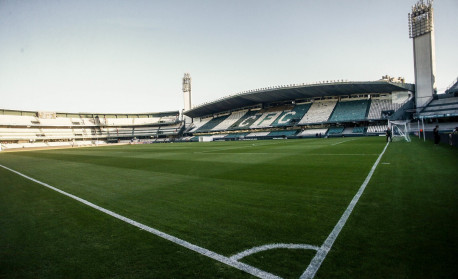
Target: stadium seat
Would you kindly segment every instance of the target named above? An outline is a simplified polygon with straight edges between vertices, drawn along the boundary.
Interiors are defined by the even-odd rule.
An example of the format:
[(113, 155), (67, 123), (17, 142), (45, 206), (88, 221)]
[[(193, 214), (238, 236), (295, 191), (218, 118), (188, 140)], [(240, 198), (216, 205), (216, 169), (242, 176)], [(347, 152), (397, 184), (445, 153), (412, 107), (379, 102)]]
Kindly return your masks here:
[(364, 127), (355, 127), (353, 128), (352, 129), (352, 133), (357, 134), (363, 134), (364, 132)]
[(371, 125), (373, 126), (369, 126), (367, 130), (367, 133), (378, 134), (384, 134), (386, 131), (388, 127), (387, 125)]
[(393, 103), (391, 99), (391, 97), (387, 97), (383, 98), (372, 98), (368, 115), (367, 119), (380, 119), (385, 118), (381, 115), (383, 111), (396, 111), (404, 104), (400, 103)]
[(341, 135), (344, 130), (344, 127), (330, 127), (327, 132), (327, 135), (332, 136), (337, 135)]
[(284, 111), (280, 110), (278, 111), (274, 111), (264, 112), (251, 126), (250, 124), (250, 128), (255, 129), (260, 128), (264, 128), (271, 127), (271, 125), (280, 115)]
[[(0, 117), (0, 135), (1, 144), (6, 148), (24, 148), (58, 146), (76, 146), (98, 144), (103, 144), (109, 139), (116, 141), (122, 139), (128, 140), (132, 138), (145, 138), (149, 139), (156, 136), (160, 133), (163, 135), (177, 135), (181, 128), (182, 123), (178, 121), (178, 112), (158, 113), (158, 118), (154, 114), (146, 115), (129, 115), (129, 117), (117, 118), (112, 115), (109, 117), (94, 115), (81, 115), (69, 114), (68, 118), (65, 113), (47, 113), (12, 111), (7, 112), (11, 114), (1, 114)], [(36, 116), (29, 115), (36, 114)]]
[(261, 117), (262, 113), (260, 113), (257, 111), (249, 111), (242, 117), (240, 119), (230, 126), (228, 130), (235, 130), (246, 129), (250, 127), (253, 123)]
[(334, 100), (320, 100), (313, 102), (313, 103), (304, 116), (300, 121), (299, 124), (303, 124), (318, 123), (326, 122), (329, 118), (335, 107), (337, 103), (337, 100), (333, 99)]
[(360, 100), (356, 100), (342, 101), (338, 102), (336, 106), (334, 111), (329, 119), (330, 122), (338, 122), (357, 121), (366, 119), (366, 114), (369, 102), (367, 99), (362, 99)]
[(212, 130), (213, 129), (227, 118), (228, 118), (229, 115), (224, 115), (226, 116), (222, 116), (216, 117), (211, 119), (203, 125), (194, 131), (196, 132), (207, 132)]
[(311, 107), (311, 103), (306, 103), (308, 104), (303, 104), (297, 105), (291, 110), (287, 110), (283, 111), (281, 115), (273, 122), (271, 126), (274, 127), (288, 126), (296, 124), (300, 121), (310, 108)]
[(310, 128), (312, 129), (307, 129), (303, 131), (298, 134), (297, 135), (297, 136), (304, 137), (315, 137), (320, 135), (323, 136), (325, 135), (328, 129), (326, 128)]
[(286, 130), (284, 131), (274, 131), (270, 132), (267, 136), (272, 137), (287, 137), (294, 136), (297, 132), (297, 130)]
[(241, 110), (243, 111), (238, 111), (231, 113), (231, 115), (225, 119), (220, 123), (213, 128), (212, 131), (221, 131), (226, 130), (232, 125), (236, 122), (248, 112), (248, 110)]

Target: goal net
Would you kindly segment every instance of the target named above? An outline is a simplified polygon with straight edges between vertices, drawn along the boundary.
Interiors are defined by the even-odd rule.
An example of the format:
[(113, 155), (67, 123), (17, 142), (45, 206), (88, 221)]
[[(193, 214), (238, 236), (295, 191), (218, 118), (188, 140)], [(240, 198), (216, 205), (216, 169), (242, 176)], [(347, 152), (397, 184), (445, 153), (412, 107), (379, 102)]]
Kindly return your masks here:
[(392, 132), (392, 140), (395, 141), (404, 141), (409, 142), (411, 141), (410, 136), (410, 122), (406, 121), (389, 121), (388, 125), (390, 128)]

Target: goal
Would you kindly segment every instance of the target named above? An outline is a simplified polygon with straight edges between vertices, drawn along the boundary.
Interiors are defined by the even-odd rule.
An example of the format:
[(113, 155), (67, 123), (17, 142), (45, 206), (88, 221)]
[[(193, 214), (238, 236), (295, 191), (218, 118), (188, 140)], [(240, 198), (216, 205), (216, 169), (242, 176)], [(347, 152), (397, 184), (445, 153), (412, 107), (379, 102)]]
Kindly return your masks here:
[(395, 141), (404, 141), (409, 142), (411, 141), (410, 136), (410, 122), (406, 121), (389, 121), (388, 124), (392, 132), (392, 140)]

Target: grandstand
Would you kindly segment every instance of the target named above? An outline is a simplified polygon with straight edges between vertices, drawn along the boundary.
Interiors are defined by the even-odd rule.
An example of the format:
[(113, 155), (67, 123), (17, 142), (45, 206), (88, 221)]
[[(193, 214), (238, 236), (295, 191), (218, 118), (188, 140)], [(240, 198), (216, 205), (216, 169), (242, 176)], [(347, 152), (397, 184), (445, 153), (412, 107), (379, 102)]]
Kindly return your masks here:
[[(449, 144), (449, 137), (455, 138), (452, 141), (455, 146), (458, 143), (456, 135), (450, 135), (458, 125), (458, 98), (456, 89), (458, 86), (458, 81), (455, 80), (451, 86), (447, 89), (445, 94), (437, 94), (418, 112), (414, 114), (412, 122), (416, 124), (411, 126), (411, 131), (419, 135), (422, 135), (424, 139), (429, 138), (433, 138), (433, 131), (436, 126), (439, 125), (439, 132), (446, 135), (441, 136), (443, 141)], [(419, 133), (422, 129), (425, 133)]]
[(432, 118), (449, 117), (458, 116), (458, 97), (454, 97), (450, 96), (451, 97), (438, 99), (433, 100), (420, 112), (419, 117), (424, 118)]
[[(144, 142), (197, 141), (202, 136), (207, 140), (238, 140), (284, 138), (325, 137), (379, 135), (385, 133), (389, 120), (412, 120), (431, 119), (421, 127), (428, 129), (433, 126), (431, 121), (452, 121), (450, 127), (455, 126), (456, 120), (450, 119), (458, 117), (458, 98), (451, 94), (438, 95), (432, 100), (418, 113), (409, 112), (414, 105), (414, 85), (386, 80), (379, 80), (370, 82), (339, 82), (324, 84), (283, 86), (277, 88), (257, 90), (231, 96), (190, 109), (183, 114), (193, 120), (190, 126), (180, 120), (178, 111), (138, 114), (63, 113), (4, 110), (0, 110), (0, 141), (3, 149), (40, 147), (96, 145), (109, 143)], [(412, 126), (412, 132), (417, 132), (419, 124)]]
[[(411, 112), (414, 105), (414, 85), (382, 79), (370, 82), (337, 82), (322, 84), (282, 86), (277, 88), (257, 90), (231, 96), (190, 109), (183, 113), (193, 121), (186, 126), (184, 122), (180, 120), (178, 111), (140, 114), (56, 113), (0, 110), (0, 139), (3, 149), (38, 147), (95, 145), (110, 143), (145, 142), (196, 141), (203, 136), (202, 140), (242, 140), (284, 138), (358, 136), (384, 134), (390, 120), (412, 120), (431, 119), (421, 127), (427, 129), (433, 126), (431, 120), (456, 118), (458, 114), (458, 98), (451, 94), (443, 94), (433, 99), (418, 113)], [(412, 126), (412, 132), (417, 132), (419, 124)]]
[(97, 145), (109, 143), (126, 142), (139, 139), (160, 139), (178, 136), (182, 131), (182, 124), (178, 117), (178, 111), (156, 113), (138, 114), (82, 114), (26, 111), (0, 110), (0, 142), (3, 150), (19, 148), (37, 148), (52, 147)]
[[(405, 111), (406, 107), (412, 106), (414, 85), (401, 82), (393, 82), (389, 80), (381, 80), (370, 82), (338, 82), (325, 84), (283, 86), (271, 89), (254, 90), (249, 92), (235, 95), (199, 106), (183, 113), (194, 120), (193, 126), (188, 130), (186, 139), (193, 135), (214, 135), (222, 132), (241, 133), (248, 133), (242, 136), (233, 135), (225, 138), (229, 140), (240, 139), (268, 139), (276, 136), (281, 137), (294, 138), (320, 136), (356, 136), (382, 134), (384, 130), (368, 128), (378, 126), (386, 126), (388, 120), (395, 120), (405, 117)], [(290, 130), (297, 131), (291, 134)]]
[[(136, 141), (157, 142), (184, 141), (196, 141), (203, 136), (205, 140), (235, 140), (252, 139), (353, 136), (382, 134), (389, 120), (395, 120), (405, 118), (407, 109), (413, 105), (414, 86), (403, 82), (383, 79), (378, 81), (360, 82), (337, 82), (283, 86), (246, 92), (224, 98), (195, 107), (184, 112), (184, 116), (193, 121), (185, 124), (179, 117), (179, 111), (139, 114), (57, 113), (0, 110), (0, 139), (4, 149), (21, 147), (74, 146)], [(437, 115), (437, 111), (453, 112), (454, 99), (444, 101), (435, 100), (421, 112), (424, 117), (429, 114)]]

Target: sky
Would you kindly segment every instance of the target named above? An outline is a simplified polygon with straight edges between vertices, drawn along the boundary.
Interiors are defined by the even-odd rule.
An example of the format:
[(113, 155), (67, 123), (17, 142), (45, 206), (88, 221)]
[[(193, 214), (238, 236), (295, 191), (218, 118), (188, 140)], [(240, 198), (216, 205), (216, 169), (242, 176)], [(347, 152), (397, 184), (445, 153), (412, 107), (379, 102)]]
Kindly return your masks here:
[[(408, 35), (408, 14), (416, 0), (319, 0), (166, 0), (162, 1), (118, 0), (0, 0), (0, 109), (65, 112), (120, 113), (158, 112), (180, 110), (184, 107), (182, 85), (184, 73), (189, 72), (192, 79), (192, 105), (195, 106), (247, 90), (280, 85), (311, 83), (333, 80), (374, 81), (385, 75), (405, 77), (407, 82), (414, 83), (412, 42)], [(436, 84), (439, 92), (443, 92), (458, 76), (458, 0), (435, 0), (434, 5), (436, 48)]]

